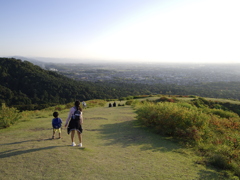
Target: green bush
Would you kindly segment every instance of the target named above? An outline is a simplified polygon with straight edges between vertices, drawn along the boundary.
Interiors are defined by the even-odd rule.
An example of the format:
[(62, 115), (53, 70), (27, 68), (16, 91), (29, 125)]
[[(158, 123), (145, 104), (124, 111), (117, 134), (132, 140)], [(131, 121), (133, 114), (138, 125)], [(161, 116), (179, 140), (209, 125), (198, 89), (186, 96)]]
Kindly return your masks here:
[(93, 107), (103, 107), (107, 102), (105, 100), (97, 99), (93, 99), (95, 100), (90, 100), (86, 102), (88, 108)]
[(177, 106), (182, 107), (183, 107), (194, 110), (198, 110), (198, 108), (197, 107), (190, 104), (186, 102), (179, 102), (178, 101)]
[(21, 119), (21, 116), (19, 112), (16, 108), (11, 108), (7, 107), (3, 102), (2, 105), (2, 106), (0, 110), (0, 126), (1, 128), (5, 128), (9, 127), (14, 124)]
[(195, 146), (204, 157), (213, 165), (232, 172), (236, 175), (240, 177), (240, 117), (235, 113), (218, 109), (211, 109), (202, 104), (199, 106), (192, 105), (184, 102), (175, 103), (165, 102), (154, 103), (145, 101), (137, 104), (134, 106), (136, 110), (138, 120), (142, 122), (145, 126), (152, 127), (159, 133), (177, 138), (189, 145)]
[(186, 139), (192, 143), (200, 142), (204, 136), (207, 131), (206, 130), (208, 126), (209, 120), (208, 116), (200, 111), (195, 111), (177, 104), (164, 102), (165, 103), (159, 103), (155, 104), (151, 103), (146, 103), (136, 110), (138, 115), (137, 118), (143, 122), (146, 126), (150, 126), (155, 128), (158, 133), (164, 134)]
[(127, 100), (125, 104), (128, 105), (132, 105), (132, 102), (135, 100), (128, 100), (128, 102)]

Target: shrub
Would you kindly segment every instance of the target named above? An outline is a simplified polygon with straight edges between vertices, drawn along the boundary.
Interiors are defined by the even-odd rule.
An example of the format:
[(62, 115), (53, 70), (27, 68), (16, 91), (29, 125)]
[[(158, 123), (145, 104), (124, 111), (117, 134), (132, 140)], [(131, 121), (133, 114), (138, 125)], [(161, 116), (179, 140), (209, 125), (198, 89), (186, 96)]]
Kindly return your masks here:
[(126, 97), (126, 100), (129, 100), (134, 99), (134, 96), (130, 96)]
[(221, 109), (212, 109), (210, 112), (223, 118), (234, 118), (235, 116), (235, 118), (239, 117), (238, 114), (234, 113), (235, 112), (225, 111)]
[(189, 95), (189, 98), (197, 98), (197, 96), (193, 95)]
[(158, 133), (164, 134), (186, 139), (192, 143), (200, 142), (203, 136), (201, 136), (207, 132), (206, 130), (208, 126), (209, 120), (207, 115), (199, 111), (195, 111), (185, 107), (178, 105), (174, 103), (170, 103), (164, 102), (166, 103), (160, 103), (156, 104), (150, 103), (146, 103), (137, 110), (137, 114), (138, 114), (137, 118), (143, 122), (146, 126), (150, 126), (155, 128)]
[(199, 151), (203, 155), (208, 159), (208, 162), (222, 169), (229, 170), (240, 177), (240, 119), (237, 114), (229, 111), (224, 111), (220, 109), (211, 109), (204, 105), (207, 103), (203, 103), (202, 99), (198, 99), (198, 103), (202, 101), (199, 105), (199, 107), (183, 102), (176, 103), (164, 102), (155, 103), (146, 101), (137, 104), (135, 107), (137, 115), (137, 119), (143, 123), (146, 126), (156, 129), (158, 133), (171, 136), (180, 139), (187, 144), (195, 146)]
[(86, 102), (88, 108), (93, 107), (103, 107), (107, 102), (105, 100), (97, 99), (93, 99), (95, 100), (90, 100)]
[(122, 101), (126, 99), (125, 97), (121, 97), (120, 96), (119, 101)]
[(158, 102), (174, 102), (174, 99), (171, 99), (166, 97), (162, 97), (159, 99), (155, 101)]
[(9, 127), (14, 124), (21, 119), (21, 114), (20, 116), (19, 110), (18, 110), (15, 108), (10, 108), (5, 105), (5, 103), (2, 103), (2, 106), (0, 112), (0, 126), (1, 128), (5, 128)]
[(195, 110), (199, 109), (197, 107), (190, 104), (186, 102), (181, 102), (177, 103), (177, 106), (184, 107), (190, 109)]
[(209, 102), (203, 98), (197, 98), (199, 99), (194, 99), (190, 102), (193, 104), (197, 107), (200, 108), (208, 107)]
[(127, 105), (131, 105), (133, 101), (134, 100), (128, 100), (128, 102), (127, 100), (125, 104)]

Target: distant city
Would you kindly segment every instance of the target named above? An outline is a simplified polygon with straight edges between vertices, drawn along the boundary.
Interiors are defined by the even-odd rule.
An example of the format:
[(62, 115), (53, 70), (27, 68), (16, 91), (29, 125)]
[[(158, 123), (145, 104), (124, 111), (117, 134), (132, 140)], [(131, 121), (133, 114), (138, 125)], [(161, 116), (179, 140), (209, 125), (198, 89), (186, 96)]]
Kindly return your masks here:
[(93, 63), (50, 63), (28, 59), (21, 59), (29, 61), (36, 65), (40, 66), (45, 69), (57, 72), (68, 77), (76, 80), (96, 82), (120, 82), (135, 83), (154, 84), (161, 83), (166, 84), (189, 85), (197, 83), (212, 82), (240, 82), (240, 64), (190, 64), (156, 63), (104, 63), (106, 62), (101, 63), (97, 62)]

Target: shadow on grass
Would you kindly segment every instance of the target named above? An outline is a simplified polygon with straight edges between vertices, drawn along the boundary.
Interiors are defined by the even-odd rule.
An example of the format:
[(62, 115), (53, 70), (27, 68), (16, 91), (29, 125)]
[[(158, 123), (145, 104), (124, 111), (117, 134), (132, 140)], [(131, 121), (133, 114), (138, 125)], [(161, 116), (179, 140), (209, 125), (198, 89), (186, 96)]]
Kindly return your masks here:
[(37, 142), (41, 141), (52, 140), (52, 138), (45, 138), (47, 139), (43, 139), (31, 140), (21, 141), (8, 143), (0, 144), (1, 146), (4, 145), (14, 145), (23, 143), (37, 141)]
[[(119, 144), (124, 148), (130, 146), (136, 145), (140, 145), (140, 150), (144, 151), (146, 150), (150, 150), (154, 152), (157, 151), (163, 152), (174, 151), (177, 153), (180, 153), (184, 155), (191, 156), (185, 152), (184, 151), (185, 148), (180, 146), (180, 145), (170, 139), (168, 139), (153, 132), (147, 128), (143, 127), (139, 125), (137, 120), (129, 120), (131, 121), (126, 121), (118, 123), (112, 124), (106, 124), (102, 125), (100, 129), (97, 130), (102, 134), (102, 137), (108, 141), (105, 145), (110, 145)], [(200, 170), (199, 174), (201, 178), (199, 179), (207, 180), (211, 179), (213, 180), (217, 180), (222, 179), (222, 177), (218, 172), (214, 172), (210, 170)]]
[(199, 175), (200, 175), (199, 178), (201, 180), (222, 180), (226, 179), (224, 176), (214, 172), (206, 170), (200, 170)]
[(152, 132), (147, 128), (142, 127), (138, 124), (137, 120), (131, 120), (113, 124), (105, 124), (101, 126), (100, 132), (103, 136), (103, 138), (108, 140), (109, 142), (104, 145), (106, 145), (121, 144), (123, 148), (126, 147), (134, 145), (142, 145), (140, 150), (145, 150), (160, 151), (164, 152), (176, 150), (182, 148), (177, 144), (171, 141), (166, 139), (166, 138)]
[(36, 152), (37, 151), (46, 150), (51, 149), (58, 148), (61, 146), (48, 146), (50, 147), (46, 147), (33, 149), (24, 150), (14, 149), (6, 151), (0, 152), (0, 158), (7, 158), (13, 156), (20, 155), (28, 153)]

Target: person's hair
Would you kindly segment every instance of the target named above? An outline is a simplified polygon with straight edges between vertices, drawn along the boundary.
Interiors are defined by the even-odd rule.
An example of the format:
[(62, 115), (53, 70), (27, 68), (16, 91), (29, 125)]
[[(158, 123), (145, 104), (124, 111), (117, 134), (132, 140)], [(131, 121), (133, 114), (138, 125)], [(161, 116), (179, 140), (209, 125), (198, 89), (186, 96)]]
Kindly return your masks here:
[(76, 100), (74, 104), (76, 108), (80, 110), (81, 112), (82, 110), (82, 108), (80, 106), (80, 101), (78, 100)]
[(58, 112), (54, 112), (53, 115), (55, 118), (58, 117), (59, 113)]

